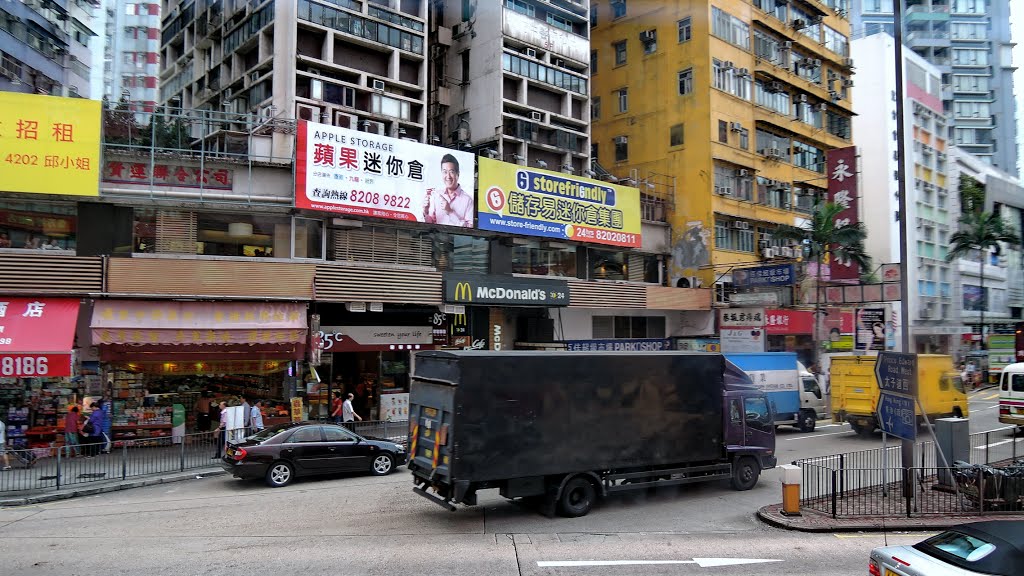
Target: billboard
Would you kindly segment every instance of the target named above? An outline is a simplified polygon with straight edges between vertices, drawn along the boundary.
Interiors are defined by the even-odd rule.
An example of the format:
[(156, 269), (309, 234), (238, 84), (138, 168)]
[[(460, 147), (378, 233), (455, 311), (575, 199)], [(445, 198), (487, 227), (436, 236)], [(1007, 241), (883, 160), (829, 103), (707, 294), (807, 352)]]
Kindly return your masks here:
[[(857, 159), (857, 150), (856, 146), (827, 150), (826, 157), (828, 184), (828, 201), (844, 208), (836, 217), (834, 224), (836, 228), (859, 223)], [(857, 280), (860, 276), (859, 266), (851, 262), (835, 258), (830, 263), (830, 280)]]
[(856, 315), (855, 348), (859, 350), (869, 350), (882, 351), (887, 349), (887, 335), (886, 310), (882, 308), (862, 308), (857, 310)]
[(300, 120), (297, 139), (295, 207), (349, 215), (420, 222), (461, 227), (473, 227), (475, 187), (473, 154), (375, 134)]
[(99, 196), (101, 129), (101, 101), (7, 92), (0, 92), (0, 161), (3, 177), (2, 188), (8, 192), (89, 196)]
[(478, 199), (479, 229), (634, 248), (641, 247), (640, 197), (637, 189), (551, 171), (517, 165), (484, 158), (479, 158), (480, 195)]

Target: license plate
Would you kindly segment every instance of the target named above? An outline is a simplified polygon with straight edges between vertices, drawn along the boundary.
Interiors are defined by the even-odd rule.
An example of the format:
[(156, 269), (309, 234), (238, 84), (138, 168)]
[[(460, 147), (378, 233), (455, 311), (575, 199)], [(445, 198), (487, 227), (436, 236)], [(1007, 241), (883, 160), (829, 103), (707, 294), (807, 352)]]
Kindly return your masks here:
[(900, 576), (900, 575), (893, 571), (889, 569), (885, 569), (885, 576)]
[(236, 449), (228, 447), (230, 448), (227, 448), (226, 453), (227, 456), (231, 456), (234, 455)]

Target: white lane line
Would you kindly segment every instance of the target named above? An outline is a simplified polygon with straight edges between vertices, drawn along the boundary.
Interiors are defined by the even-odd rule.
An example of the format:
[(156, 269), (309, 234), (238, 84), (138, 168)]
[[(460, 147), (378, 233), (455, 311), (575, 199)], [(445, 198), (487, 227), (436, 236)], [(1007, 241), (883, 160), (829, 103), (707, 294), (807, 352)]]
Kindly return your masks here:
[(595, 561), (588, 560), (582, 561), (537, 561), (538, 567), (585, 567), (608, 566), (651, 565), (667, 565), (696, 564), (702, 567), (710, 567), (765, 563), (782, 562), (778, 559), (716, 558), (695, 558), (691, 560), (617, 560)]
[(783, 440), (789, 441), (809, 439), (827, 436), (843, 434), (848, 434), (852, 431), (848, 430), (845, 431), (821, 434), (814, 434), (806, 436), (797, 437), (791, 438), (786, 438)]

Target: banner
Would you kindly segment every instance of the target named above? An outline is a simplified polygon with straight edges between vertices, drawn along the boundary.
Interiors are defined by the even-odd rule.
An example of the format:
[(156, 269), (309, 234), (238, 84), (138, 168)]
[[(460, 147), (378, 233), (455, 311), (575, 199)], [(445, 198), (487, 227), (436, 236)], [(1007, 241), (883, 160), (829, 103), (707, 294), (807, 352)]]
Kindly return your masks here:
[(295, 207), (343, 214), (472, 228), (475, 184), (473, 154), (365, 132), (305, 121), (299, 121), (297, 138)]
[(887, 327), (886, 318), (886, 310), (882, 308), (863, 308), (857, 310), (856, 317), (855, 347), (859, 350), (869, 350), (882, 351), (886, 350)]
[[(833, 149), (826, 152), (826, 156), (828, 183), (828, 201), (841, 206), (845, 209), (837, 215), (834, 223), (837, 228), (859, 223), (857, 159), (857, 149), (854, 145), (846, 148)], [(859, 266), (851, 262), (834, 259), (830, 262), (830, 280), (857, 280), (860, 276)]]
[(479, 158), (480, 193), (478, 199), (479, 229), (634, 248), (641, 247), (640, 198), (638, 189), (536, 168), (532, 168), (485, 158)]
[(89, 196), (99, 196), (101, 121), (101, 101), (76, 98), (68, 98), (0, 91), (0, 161), (3, 189), (8, 192)]

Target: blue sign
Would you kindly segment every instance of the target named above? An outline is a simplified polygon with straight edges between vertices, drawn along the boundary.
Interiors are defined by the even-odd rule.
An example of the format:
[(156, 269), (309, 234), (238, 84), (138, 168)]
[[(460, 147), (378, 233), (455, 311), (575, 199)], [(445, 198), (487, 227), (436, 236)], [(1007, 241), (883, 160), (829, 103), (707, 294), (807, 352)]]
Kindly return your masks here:
[(737, 287), (785, 286), (794, 284), (796, 280), (795, 267), (793, 263), (732, 270), (733, 284)]
[(570, 340), (564, 342), (567, 351), (659, 351), (672, 349), (672, 339), (606, 339), (604, 340)]
[(915, 440), (917, 431), (915, 405), (914, 399), (910, 397), (884, 392), (880, 395), (877, 414), (879, 425), (882, 431), (906, 440)]
[(916, 397), (917, 393), (917, 354), (882, 351), (877, 356), (875, 367), (876, 380), (881, 391)]

